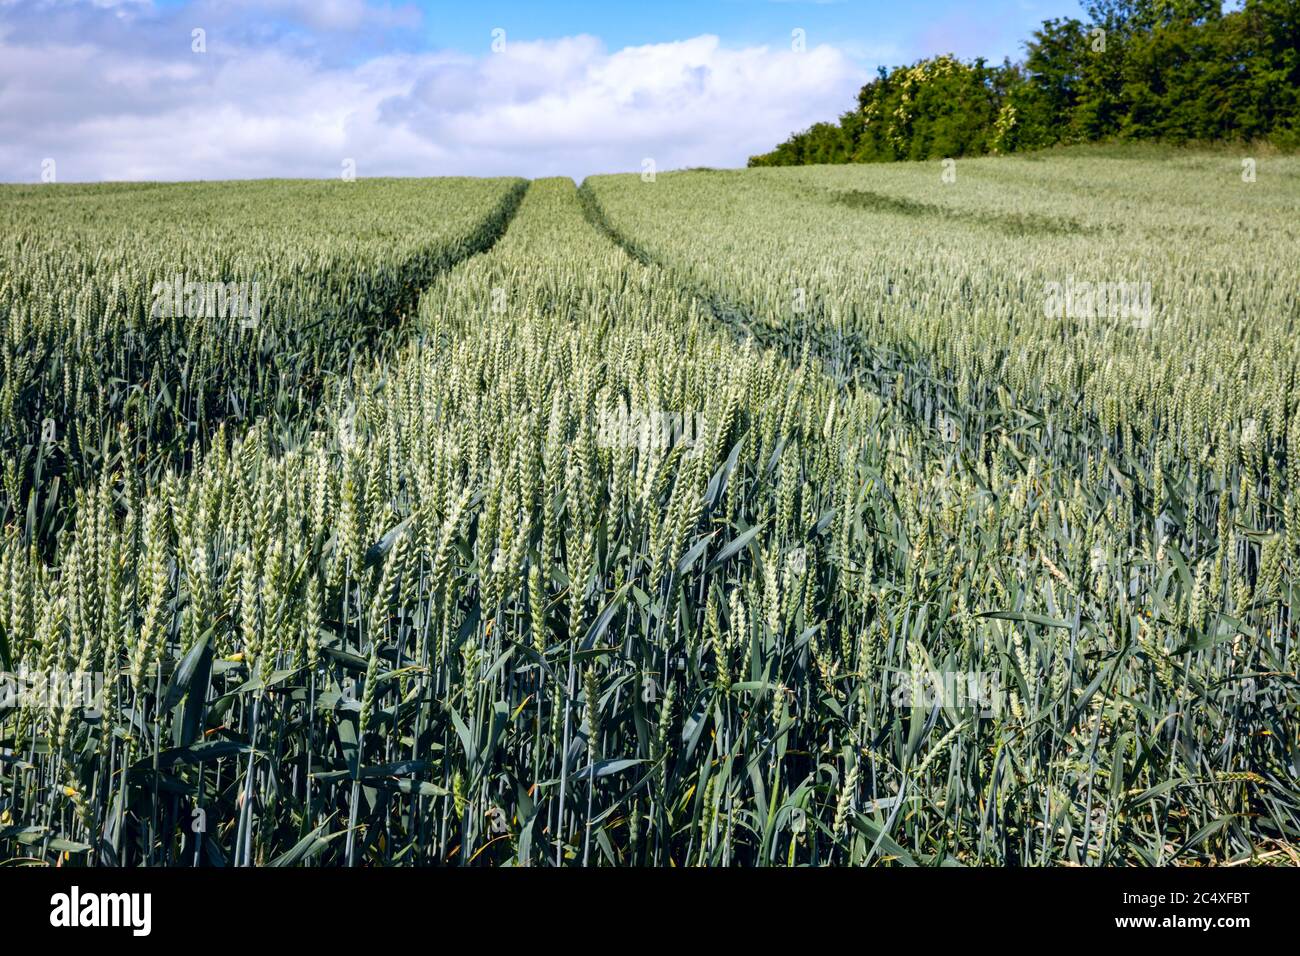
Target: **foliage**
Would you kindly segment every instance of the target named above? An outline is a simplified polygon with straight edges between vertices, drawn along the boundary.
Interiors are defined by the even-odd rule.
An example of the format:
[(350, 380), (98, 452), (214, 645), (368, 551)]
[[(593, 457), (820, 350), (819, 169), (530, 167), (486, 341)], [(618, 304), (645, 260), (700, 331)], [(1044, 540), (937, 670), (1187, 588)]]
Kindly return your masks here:
[(1070, 18), (1046, 20), (1027, 43), (1024, 63), (989, 67), (981, 59), (968, 64), (946, 55), (881, 72), (859, 94), (858, 109), (842, 116), (839, 125), (821, 123), (793, 136), (770, 152), (750, 158), (751, 167), (971, 156), (1109, 139), (1157, 139), (1176, 143), (1270, 139), (1283, 146), (1295, 145), (1300, 132), (1300, 5), (1294, 0), (1245, 0), (1240, 8), (1223, 13), (1217, 0), (1117, 0), (1090, 4), (1088, 22)]
[[(1298, 831), (1294, 571), (1300, 552), (1291, 320), (1297, 305), (1295, 161), (1275, 160), (1247, 187), (1227, 160), (1208, 156), (1181, 164), (1065, 157), (963, 162), (956, 190), (938, 185), (929, 166), (702, 172), (533, 183), (498, 242), (429, 280), (405, 345), (328, 377), (300, 441), (282, 442), (274, 415), (200, 445), (187, 462), (157, 470), (154, 455), (115, 459), (84, 484), (45, 555), (17, 525), (0, 542), (0, 634), (15, 669), (106, 674), (102, 713), (59, 701), (0, 711), (0, 840), (11, 858), (66, 865), (1007, 865), (1286, 861)], [(1044, 283), (1085, 268), (1093, 278), (1148, 276), (1157, 292), (1149, 324), (1043, 316)], [(988, 702), (900, 700), (899, 676), (984, 675), (999, 689)], [(639, 411), (698, 424), (687, 434), (620, 427)], [(1243, 222), (1284, 243), (1242, 248)], [(844, 236), (873, 235), (870, 256)]]

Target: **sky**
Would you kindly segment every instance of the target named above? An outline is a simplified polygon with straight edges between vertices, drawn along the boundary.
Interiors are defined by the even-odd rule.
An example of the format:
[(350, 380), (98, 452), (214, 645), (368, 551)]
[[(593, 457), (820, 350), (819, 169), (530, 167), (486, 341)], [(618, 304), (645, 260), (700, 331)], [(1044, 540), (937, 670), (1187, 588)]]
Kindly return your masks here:
[(997, 60), (1022, 57), (1024, 40), (1047, 17), (1081, 16), (1079, 0), (612, 0), (606, 2), (474, 0), (0, 0), (0, 182), (232, 179), (279, 177), (333, 178), (352, 168), (357, 176), (514, 175), (533, 177), (642, 170), (648, 158), (661, 170), (693, 166), (735, 167), (816, 121), (833, 120), (855, 104), (856, 92), (882, 66), (895, 66), (940, 53)]

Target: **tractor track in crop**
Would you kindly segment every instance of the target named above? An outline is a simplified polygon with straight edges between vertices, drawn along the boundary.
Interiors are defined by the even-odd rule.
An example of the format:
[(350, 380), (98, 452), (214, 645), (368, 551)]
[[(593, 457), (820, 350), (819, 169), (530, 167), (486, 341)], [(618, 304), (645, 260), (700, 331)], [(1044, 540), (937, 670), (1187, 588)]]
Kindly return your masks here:
[[(484, 219), (479, 234), (452, 251), (431, 244), (410, 256), (401, 267), (404, 278), (401, 288), (378, 308), (382, 318), (368, 326), (362, 338), (348, 344), (343, 361), (301, 373), (287, 410), (283, 405), (284, 393), (238, 396), (230, 389), (227, 398), (235, 412), (207, 409), (146, 472), (155, 479), (170, 470), (184, 475), (194, 466), (196, 448), (207, 452), (218, 435), (230, 443), (263, 425), (282, 448), (301, 442), (314, 424), (329, 380), (350, 378), (359, 360), (383, 360), (398, 353), (408, 340), (409, 326), (424, 292), (436, 281), (473, 258), (489, 252), (507, 232), (531, 183), (522, 179), (512, 186)], [(92, 487), (104, 470), (127, 451), (105, 455), (102, 448), (82, 448), (73, 440), (67, 449), (37, 445), (30, 493), (10, 502), (0, 492), (0, 515), (8, 503), (11, 518), (22, 518), (28, 539), (47, 557), (52, 557), (59, 535), (75, 521), (74, 504), (79, 489)], [(271, 362), (287, 356), (286, 368), (294, 361), (292, 341), (331, 319), (327, 314), (316, 321), (290, 327), (283, 333), (284, 343), (270, 351)]]
[[(1066, 421), (1072, 398), (1044, 386), (1041, 399), (1030, 403), (998, 382), (986, 383), (982, 400), (963, 399), (958, 385), (915, 348), (888, 347), (872, 343), (862, 334), (837, 328), (820, 304), (811, 300), (801, 323), (782, 324), (762, 319), (682, 275), (610, 221), (588, 181), (578, 189), (582, 210), (591, 224), (637, 262), (671, 276), (682, 289), (696, 298), (716, 321), (741, 343), (751, 341), (762, 349), (773, 350), (796, 363), (813, 357), (842, 391), (864, 390), (878, 398), (900, 421), (941, 442), (954, 444), (963, 467), (982, 485), (980, 461), (987, 467), (995, 444), (1010, 441), (1021, 460), (1042, 454), (1042, 442), (1061, 444), (1078, 452), (1096, 444), (1101, 425), (1089, 415), (1074, 429)], [(1075, 463), (1069, 470), (1076, 479), (1086, 477), (1086, 452), (1064, 458)], [(1126, 481), (1136, 480), (1131, 467), (1116, 466)]]

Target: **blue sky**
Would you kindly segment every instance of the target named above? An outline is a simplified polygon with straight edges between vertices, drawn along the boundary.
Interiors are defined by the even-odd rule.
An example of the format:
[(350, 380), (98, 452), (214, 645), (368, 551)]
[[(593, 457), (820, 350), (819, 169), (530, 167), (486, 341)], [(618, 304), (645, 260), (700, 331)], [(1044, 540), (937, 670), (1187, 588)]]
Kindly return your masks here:
[[(668, 42), (712, 33), (736, 45), (784, 44), (796, 26), (806, 31), (809, 43), (834, 42), (874, 66), (882, 53), (906, 63), (935, 53), (950, 52), (963, 57), (1017, 58), (1029, 33), (1048, 17), (1082, 16), (1079, 0), (770, 0), (615, 0), (604, 2), (589, 0), (494, 0), (470, 3), (447, 0), (419, 0), (406, 4), (389, 4), (392, 9), (408, 7), (418, 14), (418, 22), (389, 29), (380, 37), (369, 34), (354, 37), (356, 54), (382, 49), (450, 49), (475, 54), (490, 46), (491, 31), (499, 27), (518, 39), (554, 39), (582, 34), (596, 35), (613, 48)], [(301, 18), (274, 15), (258, 19), (258, 23), (275, 22), (282, 30), (306, 32)], [(193, 9), (190, 0), (166, 0), (155, 5), (161, 9)], [(328, 7), (332, 0), (324, 0), (317, 6)]]
[[(897, 65), (935, 54), (1018, 58), (1031, 31), (1048, 17), (1082, 16), (1078, 0), (658, 0), (642, 2), (383, 0), (0, 0), (0, 181), (37, 181), (45, 159), (54, 159), (60, 181), (331, 176), (348, 159), (361, 175), (516, 174), (530, 176), (640, 169), (646, 157), (664, 169), (688, 165), (736, 166), (814, 121), (838, 117), (878, 65)], [(805, 31), (802, 50), (791, 44), (795, 29)]]
[(892, 0), (843, 0), (829, 3), (812, 0), (662, 0), (658, 2), (500, 2), (472, 5), (430, 0), (419, 4), (424, 13), (426, 41), (472, 51), (493, 26), (513, 27), (520, 36), (547, 38), (592, 32), (614, 47), (671, 41), (701, 34), (715, 34), (738, 45), (784, 44), (795, 26), (807, 30), (809, 44), (827, 42), (864, 51), (890, 49), (908, 61), (937, 52), (953, 52), (963, 56), (1018, 56), (1022, 40), (1047, 16), (1080, 15), (1077, 0)]

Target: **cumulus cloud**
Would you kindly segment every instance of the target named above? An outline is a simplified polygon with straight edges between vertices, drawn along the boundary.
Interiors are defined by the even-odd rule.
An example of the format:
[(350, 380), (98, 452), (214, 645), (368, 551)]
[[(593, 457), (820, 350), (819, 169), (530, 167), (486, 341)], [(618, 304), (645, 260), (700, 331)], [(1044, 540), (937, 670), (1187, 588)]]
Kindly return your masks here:
[[(316, 35), (401, 26), (419, 15), (404, 6), (351, 0), (260, 2), (261, 21), (231, 15), (231, 4), (162, 9), (138, 0), (120, 5), (0, 2), (0, 180), (35, 181), (45, 157), (57, 160), (60, 181), (115, 179), (196, 179), (339, 175), (344, 159), (355, 159), (358, 175), (583, 175), (639, 168), (647, 156), (662, 170), (690, 165), (735, 166), (812, 122), (842, 112), (866, 77), (851, 57), (827, 45), (802, 51), (758, 46), (732, 48), (713, 36), (611, 50), (592, 35), (533, 41), (508, 39), (502, 52), (471, 56), (450, 51), (345, 55)], [(207, 53), (191, 53), (190, 26), (207, 23)]]

